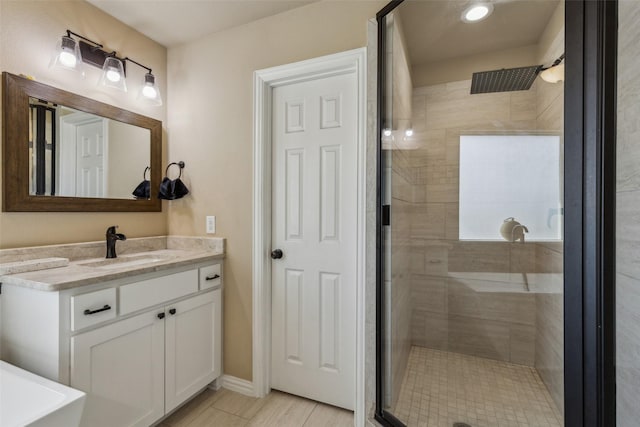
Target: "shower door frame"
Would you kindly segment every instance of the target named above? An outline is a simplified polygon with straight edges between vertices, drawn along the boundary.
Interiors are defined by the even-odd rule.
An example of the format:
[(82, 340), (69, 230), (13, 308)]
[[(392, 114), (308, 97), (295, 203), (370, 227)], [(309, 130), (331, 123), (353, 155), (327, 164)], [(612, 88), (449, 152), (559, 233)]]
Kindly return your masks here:
[(618, 0), (567, 0), (565, 8), (565, 48), (568, 53), (565, 69), (570, 78), (565, 85), (565, 213), (564, 280), (565, 355), (564, 367), (565, 389), (565, 426), (607, 427), (616, 425), (615, 374), (615, 234), (616, 146), (617, 14)]
[[(617, 16), (617, 0), (565, 0), (565, 30), (566, 74), (572, 77), (565, 83), (564, 134), (565, 147), (564, 204), (564, 377), (565, 427), (615, 427), (615, 201)], [(393, 0), (378, 12), (377, 117), (377, 213), (376, 262), (376, 395), (375, 418), (382, 426), (397, 427), (405, 425), (384, 408), (384, 293), (382, 276), (383, 256), (383, 217), (382, 131), (385, 125), (386, 67), (386, 41), (386, 16), (404, 1)]]

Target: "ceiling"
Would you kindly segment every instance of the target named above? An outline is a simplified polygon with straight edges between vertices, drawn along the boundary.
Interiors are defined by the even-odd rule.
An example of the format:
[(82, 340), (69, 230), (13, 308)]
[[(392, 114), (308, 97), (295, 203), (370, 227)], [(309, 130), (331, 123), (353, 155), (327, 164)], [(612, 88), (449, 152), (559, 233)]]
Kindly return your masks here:
[(132, 27), (164, 46), (169, 47), (195, 40), (209, 34), (244, 24), (314, 2), (319, 0), (87, 0), (112, 16)]
[(415, 65), (529, 45), (537, 43), (560, 0), (503, 0), (493, 1), (494, 7), (493, 13), (482, 21), (470, 24), (462, 22), (461, 13), (473, 2), (469, 0), (408, 0), (399, 6), (400, 14), (411, 64)]
[[(460, 18), (464, 9), (475, 0), (407, 0), (399, 8), (411, 64), (414, 65), (529, 45), (536, 44), (560, 0), (493, 0), (494, 10), (490, 16), (481, 22), (470, 24), (463, 23)], [(92, 4), (161, 44), (170, 47), (198, 39), (206, 35), (290, 10), (320, 0), (87, 0)]]

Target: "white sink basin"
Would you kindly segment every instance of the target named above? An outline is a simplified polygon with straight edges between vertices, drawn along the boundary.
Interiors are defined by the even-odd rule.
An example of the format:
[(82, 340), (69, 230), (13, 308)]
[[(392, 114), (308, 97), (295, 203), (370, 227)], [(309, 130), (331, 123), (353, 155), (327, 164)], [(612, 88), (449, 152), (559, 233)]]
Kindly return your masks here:
[(11, 427), (25, 426), (34, 427), (77, 427), (80, 421), (86, 397), (85, 393), (49, 380), (4, 362), (0, 360), (0, 427)]

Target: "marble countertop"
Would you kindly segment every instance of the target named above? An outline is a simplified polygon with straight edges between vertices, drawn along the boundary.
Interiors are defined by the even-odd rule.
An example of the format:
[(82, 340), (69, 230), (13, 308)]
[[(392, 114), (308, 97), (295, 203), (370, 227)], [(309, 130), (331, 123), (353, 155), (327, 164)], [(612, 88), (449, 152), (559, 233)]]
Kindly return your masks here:
[(59, 291), (144, 274), (208, 262), (224, 258), (224, 248), (223, 244), (212, 245), (207, 242), (202, 244), (203, 239), (189, 239), (183, 238), (168, 245), (172, 247), (144, 248), (149, 250), (134, 251), (120, 255), (114, 259), (108, 260), (103, 257), (70, 259), (68, 265), (32, 271), (0, 275), (0, 283), (28, 288), (41, 291)]

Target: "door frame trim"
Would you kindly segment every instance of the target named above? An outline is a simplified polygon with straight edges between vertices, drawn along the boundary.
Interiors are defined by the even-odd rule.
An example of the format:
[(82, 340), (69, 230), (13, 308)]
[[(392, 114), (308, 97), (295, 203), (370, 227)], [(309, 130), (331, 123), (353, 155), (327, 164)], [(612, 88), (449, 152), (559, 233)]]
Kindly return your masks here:
[(365, 354), (364, 350), (365, 314), (366, 187), (367, 175), (366, 152), (367, 82), (366, 65), (366, 47), (257, 71), (254, 74), (254, 131), (252, 268), (253, 272), (253, 388), (255, 397), (264, 397), (270, 390), (271, 320), (271, 260), (269, 256), (271, 249), (271, 172), (272, 156), (271, 126), (272, 114), (271, 107), (273, 89), (280, 86), (338, 75), (355, 73), (357, 82), (357, 212), (356, 306), (356, 367), (355, 426), (364, 426), (366, 417), (365, 408)]

